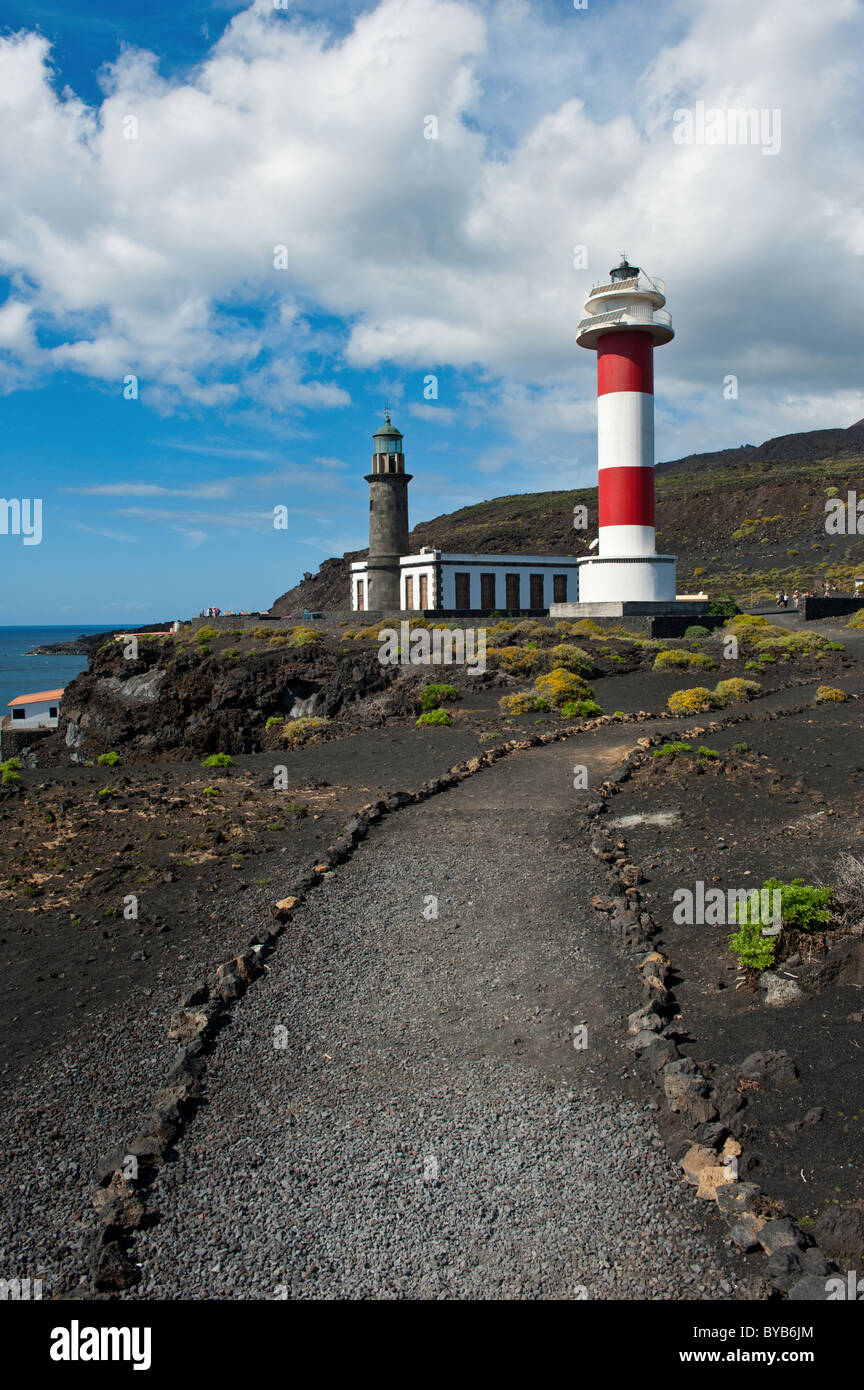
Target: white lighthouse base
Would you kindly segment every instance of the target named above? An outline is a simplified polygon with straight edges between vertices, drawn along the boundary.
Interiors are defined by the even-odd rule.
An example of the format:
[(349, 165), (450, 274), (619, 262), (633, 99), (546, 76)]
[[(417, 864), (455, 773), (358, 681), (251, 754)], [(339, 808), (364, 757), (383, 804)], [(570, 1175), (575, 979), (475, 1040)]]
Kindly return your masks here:
[(631, 556), (589, 556), (578, 561), (579, 590), (579, 603), (616, 602), (676, 602), (676, 557), (664, 555)]

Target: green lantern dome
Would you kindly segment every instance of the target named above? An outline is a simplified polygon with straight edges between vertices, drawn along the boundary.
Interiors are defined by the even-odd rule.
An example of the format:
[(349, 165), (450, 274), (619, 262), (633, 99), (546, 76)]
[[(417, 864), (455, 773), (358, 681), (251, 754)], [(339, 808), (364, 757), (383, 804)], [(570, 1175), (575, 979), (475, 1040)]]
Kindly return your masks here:
[(402, 440), (403, 434), (391, 424), (389, 412), (385, 412), (385, 424), (376, 431), (373, 437), (374, 441), (381, 441), (380, 447), (376, 447), (376, 452), (401, 452), (401, 449), (388, 448), (386, 441)]

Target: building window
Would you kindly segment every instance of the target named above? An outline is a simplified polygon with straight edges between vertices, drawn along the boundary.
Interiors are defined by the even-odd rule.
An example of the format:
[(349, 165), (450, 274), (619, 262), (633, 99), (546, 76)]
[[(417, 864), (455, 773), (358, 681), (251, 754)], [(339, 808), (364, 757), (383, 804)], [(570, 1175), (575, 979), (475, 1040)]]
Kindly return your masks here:
[(58, 707), (49, 707), (49, 717), (54, 718), (59, 718), (59, 712)]
[(13, 708), (12, 715), (13, 719), (24, 719), (26, 716), (26, 709), (23, 707)]
[(359, 612), (365, 609), (365, 588), (363, 579), (359, 579), (357, 582), (357, 608)]
[(544, 606), (544, 578), (543, 574), (530, 574), (530, 605), (531, 609), (542, 609)]
[(480, 577), (481, 595), (481, 608), (488, 611), (494, 610), (495, 606), (495, 583), (496, 577), (494, 573), (481, 573)]
[(508, 610), (518, 610), (520, 607), (520, 575), (517, 573), (510, 573), (505, 575), (506, 597), (506, 606)]
[(470, 573), (455, 573), (455, 606), (457, 610), (466, 610), (470, 609)]
[(553, 601), (556, 603), (567, 601), (567, 574), (555, 574), (553, 577)]
[(405, 608), (412, 611), (414, 607), (414, 593), (413, 576), (409, 574), (405, 578)]
[(429, 608), (428, 599), (428, 576), (422, 573), (419, 578), (419, 609), (425, 611)]

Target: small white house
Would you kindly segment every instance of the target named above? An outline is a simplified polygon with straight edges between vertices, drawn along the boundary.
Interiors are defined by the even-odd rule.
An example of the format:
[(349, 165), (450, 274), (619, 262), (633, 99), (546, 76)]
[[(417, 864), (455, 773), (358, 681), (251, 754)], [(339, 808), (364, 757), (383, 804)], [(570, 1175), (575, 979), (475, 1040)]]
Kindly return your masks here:
[(21, 695), (8, 702), (9, 715), (6, 727), (12, 729), (49, 729), (58, 727), (60, 702), (64, 688), (53, 690)]
[[(573, 556), (485, 555), (446, 553), (428, 546), (415, 555), (402, 556), (400, 560), (400, 594), (402, 611), (441, 612), (481, 612), (529, 610), (548, 610), (552, 603), (576, 602), (578, 598), (578, 561)], [(369, 607), (365, 559), (351, 564), (352, 610), (361, 611)]]

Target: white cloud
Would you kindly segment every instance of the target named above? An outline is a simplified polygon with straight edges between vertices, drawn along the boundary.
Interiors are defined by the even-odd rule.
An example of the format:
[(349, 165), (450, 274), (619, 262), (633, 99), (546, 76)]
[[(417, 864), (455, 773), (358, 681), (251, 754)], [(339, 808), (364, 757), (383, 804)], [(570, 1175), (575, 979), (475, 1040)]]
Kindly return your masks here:
[(118, 482), (110, 484), (101, 484), (84, 487), (62, 487), (60, 491), (83, 495), (114, 496), (135, 496), (148, 497), (165, 496), (199, 498), (226, 498), (232, 495), (234, 488), (228, 483), (217, 483), (203, 484), (186, 488), (170, 488), (159, 485), (134, 482)]
[[(477, 367), (490, 383), (477, 419), (498, 417), (522, 442), (533, 432), (555, 459), (566, 436), (591, 433), (592, 363), (572, 342), (585, 291), (623, 249), (667, 279), (678, 339), (658, 357), (658, 403), (675, 402), (662, 419), (661, 453), (689, 449), (728, 426), (719, 386), (729, 371), (740, 376), (742, 417), (757, 432), (850, 422), (864, 414), (855, 364), (860, 334), (854, 297), (842, 289), (859, 281), (864, 225), (856, 202), (862, 179), (856, 72), (863, 14), (854, 0), (705, 0), (697, 7), (671, 0), (634, 45), (619, 42), (643, 7), (622, 3), (601, 19), (575, 12), (546, 21), (527, 1), (382, 0), (341, 34), (258, 1), (237, 15), (201, 65), (182, 78), (163, 79), (154, 56), (127, 49), (104, 75), (104, 98), (97, 110), (53, 86), (47, 40), (32, 32), (0, 39), (0, 264), (15, 286), (0, 314), (0, 382), (10, 389), (51, 369), (68, 368), (109, 384), (134, 371), (143, 397), (159, 406), (248, 407), (275, 413), (341, 408), (350, 396), (336, 378), (339, 358), (359, 369)], [(673, 112), (696, 103), (781, 108), (783, 140), (776, 158), (749, 147), (675, 146)], [(309, 324), (317, 310), (344, 322), (344, 335)], [(588, 246), (589, 269), (571, 267), (576, 244)], [(287, 246), (288, 270), (273, 269), (274, 246)], [(437, 116), (439, 139), (423, 139), (424, 118)], [(137, 139), (124, 138), (124, 120), (137, 120)], [(52, 346), (39, 346), (39, 329), (50, 329)]]

